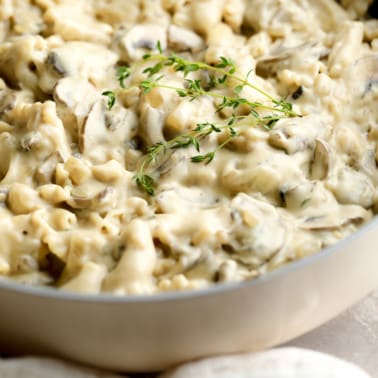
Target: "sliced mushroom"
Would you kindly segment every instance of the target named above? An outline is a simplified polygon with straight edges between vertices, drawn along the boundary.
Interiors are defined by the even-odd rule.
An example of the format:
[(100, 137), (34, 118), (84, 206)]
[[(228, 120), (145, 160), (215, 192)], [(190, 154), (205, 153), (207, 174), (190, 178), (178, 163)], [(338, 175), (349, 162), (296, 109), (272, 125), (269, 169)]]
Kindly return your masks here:
[(290, 126), (280, 128), (278, 127), (269, 133), (269, 137), (268, 141), (271, 146), (285, 151), (287, 154), (291, 155), (309, 148), (311, 144), (311, 140), (305, 135), (301, 135), (301, 133), (297, 133), (296, 127), (293, 125), (288, 125)]
[(85, 157), (89, 159), (95, 164), (103, 164), (112, 159), (120, 161), (124, 159), (124, 153), (125, 143), (133, 138), (137, 132), (138, 121), (137, 117), (133, 111), (124, 108), (117, 104), (110, 111), (106, 109), (104, 98), (95, 103), (82, 123), (78, 125), (78, 138), (79, 150)]
[(253, 266), (258, 266), (265, 262), (280, 250), (288, 236), (284, 222), (280, 217), (274, 207), (262, 201), (257, 200), (245, 194), (241, 193), (234, 198), (231, 203), (231, 218), (233, 219), (231, 231), (231, 240), (229, 243), (237, 256), (238, 261), (240, 260)]
[(205, 189), (206, 188), (200, 188), (181, 186), (177, 186), (167, 189), (160, 192), (153, 198), (153, 202), (160, 213), (183, 213), (197, 209), (207, 209), (219, 206), (219, 200), (213, 192)]
[(123, 37), (121, 37), (120, 42), (123, 52), (121, 55), (121, 59), (129, 60), (140, 60), (146, 52), (149, 52), (157, 49), (157, 43), (160, 42), (161, 49), (165, 50), (167, 46), (167, 31), (165, 27), (157, 24), (147, 24), (138, 24), (127, 31)]
[(31, 131), (31, 132), (24, 134), (20, 140), (20, 147), (22, 151), (28, 152), (32, 150), (33, 146), (39, 147), (38, 146), (42, 140), (42, 136), (40, 132), (36, 131)]
[(78, 125), (82, 125), (89, 112), (95, 103), (99, 98), (98, 92), (94, 86), (85, 80), (71, 77), (60, 79), (54, 90), (53, 96), (57, 106), (57, 113), (62, 120), (68, 133), (71, 137), (71, 141), (76, 143), (78, 138), (77, 133)]
[(122, 107), (115, 106), (114, 111), (110, 111), (106, 112), (105, 117), (105, 125), (108, 131), (112, 133), (112, 138), (118, 139), (123, 141), (124, 140), (130, 141), (136, 136), (139, 123), (137, 116), (134, 111), (129, 110)]
[(53, 177), (56, 169), (56, 165), (59, 163), (63, 162), (63, 160), (59, 152), (54, 152), (45, 159), (42, 163), (37, 169), (34, 176), (35, 179), (39, 185), (49, 184), (49, 183), (53, 182)]
[(15, 89), (24, 88), (31, 89), (34, 93), (39, 95), (40, 91), (38, 87), (38, 77), (40, 69), (43, 65), (44, 59), (47, 53), (47, 41), (38, 35), (27, 35), (14, 39), (10, 42), (1, 44), (0, 51), (0, 75), (6, 81), (8, 85)]
[(222, 173), (221, 180), (224, 187), (235, 193), (243, 192), (248, 193), (258, 192), (267, 195), (277, 192), (279, 185), (282, 180), (281, 172), (272, 167), (269, 163), (262, 163), (252, 168), (242, 169), (235, 168), (230, 164), (226, 165)]
[(300, 226), (300, 228), (308, 230), (332, 230), (337, 229), (351, 223), (359, 224), (365, 222), (371, 218), (371, 213), (367, 211), (363, 208), (359, 206), (349, 205), (339, 206), (333, 209), (329, 209), (322, 215), (307, 217)]
[(291, 47), (280, 46), (275, 50), (273, 50), (269, 56), (263, 56), (257, 60), (256, 71), (259, 76), (266, 77), (270, 76), (274, 73), (276, 73), (285, 69), (293, 69), (298, 68), (303, 69), (303, 61), (318, 60), (327, 55), (328, 51), (320, 44), (316, 42), (309, 43), (305, 43), (299, 46)]
[(52, 51), (47, 56), (46, 61), (46, 65), (50, 67), (55, 73), (59, 75), (64, 76), (67, 74), (67, 71), (63, 63), (60, 58), (56, 52)]
[(335, 143), (339, 156), (344, 154), (347, 159), (347, 164), (355, 169), (359, 170), (361, 166), (361, 163), (368, 148), (367, 142), (362, 133), (359, 125), (349, 124), (345, 124), (335, 130)]
[(74, 187), (71, 192), (71, 198), (67, 202), (68, 205), (75, 209), (94, 209), (98, 210), (106, 207), (112, 204), (114, 199), (115, 191), (110, 187), (106, 187), (99, 190), (99, 187), (95, 187), (87, 185), (83, 185), (79, 187)]
[(281, 194), (284, 203), (287, 209), (294, 211), (303, 210), (304, 207), (309, 204), (311, 200), (314, 195), (314, 191), (316, 190), (316, 184), (311, 182), (300, 184), (294, 187), (287, 190), (281, 190)]
[(59, 81), (62, 77), (67, 75), (68, 71), (58, 53), (53, 51), (50, 51), (47, 56), (44, 63), (45, 68), (41, 72), (39, 76), (39, 80), (38, 84), (41, 89), (46, 93), (52, 93), (54, 88)]
[(65, 78), (59, 81), (54, 91), (54, 98), (57, 102), (65, 105), (69, 108), (74, 108), (74, 114), (79, 115), (87, 114), (91, 106), (96, 99), (98, 99), (98, 93), (93, 85), (91, 85), (88, 81), (76, 78), (68, 77), (70, 78)]
[(160, 141), (164, 140), (163, 130), (164, 122), (164, 113), (161, 109), (154, 108), (144, 101), (141, 107), (140, 126), (140, 136), (148, 147)]
[[(107, 48), (98, 44), (79, 41), (69, 41), (49, 51), (47, 57), (44, 62), (44, 66), (51, 69), (45, 68), (41, 74), (39, 85), (46, 90), (53, 91), (51, 86), (64, 76), (65, 77), (69, 76), (74, 78), (93, 83), (98, 86), (102, 86), (107, 78), (106, 73), (117, 63), (118, 56)], [(63, 73), (58, 74), (58, 71)]]
[(308, 148), (308, 141), (304, 138), (296, 136), (291, 136), (283, 129), (277, 129), (272, 131), (269, 135), (269, 144), (273, 147), (284, 150), (287, 153), (291, 155), (297, 152), (302, 151)]
[(311, 179), (316, 180), (324, 180), (328, 175), (329, 170), (330, 166), (330, 148), (326, 142), (319, 139), (315, 140), (315, 145), (314, 156), (313, 161), (311, 165), (310, 174)]
[(105, 110), (104, 105), (102, 101), (97, 101), (93, 106), (81, 128), (79, 130), (79, 139), (78, 137), (79, 145), (79, 149), (82, 154), (88, 154), (100, 144), (104, 144), (102, 143), (105, 142), (107, 128), (105, 122)]
[(56, 281), (59, 279), (66, 265), (65, 261), (59, 256), (50, 251), (47, 246), (43, 244), (41, 250), (42, 248), (39, 258), (39, 266), (40, 270), (45, 271)]
[(213, 280), (219, 264), (216, 259), (213, 253), (211, 253), (208, 251), (203, 251), (199, 258), (198, 258), (185, 268), (184, 272), (186, 277), (190, 279), (203, 279), (211, 281)]
[(306, 117), (291, 119), (283, 119), (279, 121), (275, 127), (269, 134), (268, 143), (273, 147), (284, 150), (287, 154), (291, 155), (310, 148), (314, 148), (316, 138), (324, 138), (328, 136), (329, 128), (321, 118), (317, 116), (306, 116)]
[(215, 282), (229, 282), (233, 280), (235, 280), (235, 276), (237, 276), (237, 264), (235, 261), (231, 260), (227, 260), (223, 262), (222, 262), (217, 270), (215, 278), (214, 277)]
[(370, 179), (364, 174), (347, 167), (343, 167), (338, 170), (335, 175), (329, 178), (327, 182), (327, 187), (332, 191), (339, 203), (344, 204), (350, 204), (359, 205), (366, 208), (370, 208), (374, 204), (375, 189)]
[(174, 25), (170, 25), (168, 29), (168, 41), (171, 48), (177, 51), (190, 51), (195, 52), (200, 50), (204, 48), (205, 44), (202, 38), (197, 34), (191, 30), (178, 26)]
[(290, 188), (281, 188), (281, 195), (286, 208), (292, 213), (309, 218), (323, 217), (324, 213), (332, 212), (332, 209), (340, 207), (333, 194), (325, 187), (325, 183), (318, 181), (307, 181)]
[(360, 164), (356, 169), (360, 171), (366, 175), (371, 181), (375, 188), (376, 187), (378, 186), (378, 174), (375, 149), (369, 148), (367, 148), (363, 157), (361, 160)]

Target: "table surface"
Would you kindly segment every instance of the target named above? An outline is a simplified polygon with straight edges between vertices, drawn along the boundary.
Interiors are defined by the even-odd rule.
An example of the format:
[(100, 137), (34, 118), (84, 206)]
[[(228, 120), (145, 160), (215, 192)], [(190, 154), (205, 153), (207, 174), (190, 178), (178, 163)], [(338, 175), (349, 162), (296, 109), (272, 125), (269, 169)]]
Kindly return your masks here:
[(362, 368), (374, 378), (378, 378), (378, 289), (359, 303), (336, 318), (322, 326), (292, 341), (285, 345), (308, 348), (331, 354), (354, 363)]

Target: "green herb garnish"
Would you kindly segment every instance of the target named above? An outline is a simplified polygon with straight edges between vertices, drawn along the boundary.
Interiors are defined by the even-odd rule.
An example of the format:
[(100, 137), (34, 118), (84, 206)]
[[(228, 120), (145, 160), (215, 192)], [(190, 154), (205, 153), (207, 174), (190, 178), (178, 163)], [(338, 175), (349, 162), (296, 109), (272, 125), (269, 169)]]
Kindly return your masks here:
[[(225, 109), (231, 109), (231, 115), (222, 124), (215, 124), (206, 122), (197, 124), (195, 128), (191, 131), (167, 141), (157, 143), (150, 147), (143, 158), (134, 178), (138, 186), (150, 195), (154, 195), (155, 182), (153, 166), (158, 165), (160, 159), (170, 150), (193, 147), (198, 153), (190, 158), (191, 162), (208, 164), (213, 161), (218, 151), (226, 146), (234, 137), (238, 135), (237, 128), (241, 126), (258, 126), (270, 131), (280, 119), (299, 116), (293, 109), (292, 104), (284, 99), (277, 99), (249, 81), (249, 77), (253, 70), (249, 71), (245, 78), (237, 75), (237, 68), (232, 60), (226, 57), (220, 57), (218, 64), (212, 65), (200, 61), (196, 62), (185, 59), (175, 54), (164, 55), (160, 42), (157, 43), (157, 54), (150, 53), (143, 56), (142, 60), (131, 65), (119, 67), (117, 71), (117, 78), (122, 89), (137, 87), (146, 95), (155, 88), (164, 88), (174, 91), (181, 98), (193, 101), (203, 96), (208, 96), (213, 98), (216, 105), (215, 111), (218, 113)], [(226, 138), (212, 151), (201, 154), (201, 141), (212, 133), (229, 133)], [(164, 83), (162, 71), (165, 67), (170, 67), (176, 72), (182, 72), (184, 76), (182, 86), (173, 86)], [(135, 68), (145, 63), (152, 63), (142, 71), (146, 78), (134, 85), (127, 87), (124, 82), (133, 74)], [(248, 87), (264, 96), (268, 102), (251, 101), (241, 96), (244, 87)], [(102, 94), (108, 97), (108, 108), (111, 109), (114, 105), (117, 94), (113, 91), (106, 91)], [(189, 73), (197, 72), (206, 73), (201, 79), (194, 79), (188, 78)], [(213, 89), (226, 88), (230, 90), (232, 95), (226, 97)]]
[(116, 99), (116, 95), (114, 91), (106, 91), (102, 92), (102, 95), (107, 97), (107, 105), (109, 110), (111, 110), (113, 107), (115, 103)]

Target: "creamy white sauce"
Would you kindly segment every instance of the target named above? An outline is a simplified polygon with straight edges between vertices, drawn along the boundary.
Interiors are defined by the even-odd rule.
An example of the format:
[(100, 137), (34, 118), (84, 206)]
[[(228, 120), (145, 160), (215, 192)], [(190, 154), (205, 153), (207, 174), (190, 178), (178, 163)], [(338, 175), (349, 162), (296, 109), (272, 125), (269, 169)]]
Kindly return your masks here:
[[(377, 210), (378, 158), (378, 22), (365, 16), (369, 1), (341, 1), (344, 8), (333, 0), (249, 0), (193, 0), (189, 1), (157, 0), (108, 1), (96, 0), (13, 0), (0, 3), (0, 276), (29, 284), (50, 285), (67, 290), (89, 293), (110, 292), (118, 295), (155, 293), (163, 291), (204, 288), (215, 283), (251, 279), (289, 262), (315, 253), (349, 235), (372, 218)], [(190, 163), (193, 149), (176, 150), (160, 168), (155, 197), (147, 195), (135, 183), (134, 174), (147, 148), (171, 135), (188, 132), (201, 122), (218, 122), (221, 118), (211, 97), (203, 96), (190, 103), (168, 89), (156, 88), (147, 95), (135, 90), (120, 92), (112, 109), (108, 109), (102, 91), (120, 87), (115, 74), (117, 64), (131, 64), (156, 47), (158, 40), (165, 53), (176, 52), (190, 59), (216, 63), (221, 55), (231, 58), (242, 77), (255, 68), (249, 80), (275, 97), (286, 96), (301, 117), (280, 120), (272, 131), (246, 125), (231, 143), (218, 152), (214, 161), (207, 165)], [(182, 85), (183, 75), (164, 69), (164, 84)], [(222, 136), (212, 135), (204, 143), (204, 151), (210, 151), (220, 144)], [(262, 101), (261, 94), (244, 87), (242, 95), (252, 101)], [(130, 79), (136, 83), (144, 77), (140, 71)]]

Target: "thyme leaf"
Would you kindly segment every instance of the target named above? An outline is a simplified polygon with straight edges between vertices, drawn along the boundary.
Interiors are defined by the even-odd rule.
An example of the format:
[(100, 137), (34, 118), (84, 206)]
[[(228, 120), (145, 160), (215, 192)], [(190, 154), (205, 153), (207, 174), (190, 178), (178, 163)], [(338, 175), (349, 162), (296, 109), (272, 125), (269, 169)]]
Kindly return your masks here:
[(106, 91), (102, 92), (102, 95), (107, 97), (107, 106), (110, 111), (112, 109), (114, 105), (116, 100), (116, 96), (114, 91)]
[(116, 76), (120, 84), (121, 88), (125, 88), (125, 86), (124, 82), (131, 74), (130, 68), (126, 66), (119, 66), (116, 72)]

